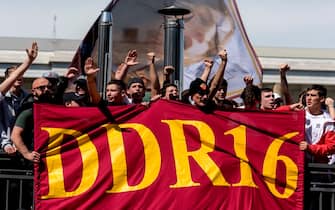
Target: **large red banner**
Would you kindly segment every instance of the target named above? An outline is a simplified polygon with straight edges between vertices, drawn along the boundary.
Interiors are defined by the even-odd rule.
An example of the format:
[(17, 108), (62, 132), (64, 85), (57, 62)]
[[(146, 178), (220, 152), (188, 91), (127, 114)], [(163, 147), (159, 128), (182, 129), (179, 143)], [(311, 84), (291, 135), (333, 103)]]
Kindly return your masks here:
[(192, 106), (163, 100), (159, 100), (148, 107), (134, 105), (103, 108), (90, 107), (74, 108), (35, 104), (34, 109), (35, 129), (35, 149), (42, 154), (41, 163), (35, 167), (35, 209), (235, 209), (272, 209), (303, 209), (303, 190), (304, 154), (299, 150), (298, 143), (304, 139), (304, 112), (267, 112), (236, 110), (227, 112), (217, 111), (211, 114), (204, 113)]

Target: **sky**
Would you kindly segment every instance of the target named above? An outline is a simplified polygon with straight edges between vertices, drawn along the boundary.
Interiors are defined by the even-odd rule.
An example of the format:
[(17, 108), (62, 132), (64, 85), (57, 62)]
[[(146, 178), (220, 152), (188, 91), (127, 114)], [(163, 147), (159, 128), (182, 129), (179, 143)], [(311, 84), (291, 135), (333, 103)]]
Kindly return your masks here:
[[(258, 47), (288, 47), (311, 48), (335, 48), (335, 16), (333, 13), (335, 6), (335, 0), (260, 0), (256, 1), (244, 0), (236, 0), (248, 36), (253, 46)], [(0, 15), (0, 37), (27, 37), (50, 38), (81, 39), (84, 37), (88, 30), (100, 13), (111, 0), (56, 0), (1, 0)]]

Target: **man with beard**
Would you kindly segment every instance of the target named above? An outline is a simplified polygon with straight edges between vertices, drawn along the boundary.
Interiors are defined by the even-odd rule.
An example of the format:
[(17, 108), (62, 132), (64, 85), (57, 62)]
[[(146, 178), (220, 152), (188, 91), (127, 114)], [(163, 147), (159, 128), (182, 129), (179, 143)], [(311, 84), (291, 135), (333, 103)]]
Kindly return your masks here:
[(133, 77), (135, 78), (132, 78), (128, 81), (127, 92), (129, 103), (134, 104), (141, 104), (145, 95), (145, 88), (144, 83), (142, 79), (137, 77)]
[[(29, 107), (29, 109), (22, 111), (19, 115), (15, 123), (11, 136), (12, 140), (18, 151), (22, 154), (24, 158), (30, 161), (38, 163), (40, 160), (40, 154), (33, 150), (33, 130), (34, 126), (32, 122), (33, 122), (33, 109)], [(52, 97), (52, 93), (50, 90), (52, 87), (49, 81), (45, 78), (41, 77), (34, 80), (32, 84), (32, 91), (34, 102), (39, 103), (47, 103), (51, 101)]]

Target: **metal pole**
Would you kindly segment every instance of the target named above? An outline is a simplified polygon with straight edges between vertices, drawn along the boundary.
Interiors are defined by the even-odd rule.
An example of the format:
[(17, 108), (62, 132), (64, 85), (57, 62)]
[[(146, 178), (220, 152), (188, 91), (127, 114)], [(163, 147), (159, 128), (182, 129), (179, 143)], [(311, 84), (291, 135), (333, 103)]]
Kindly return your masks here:
[(99, 22), (98, 39), (98, 65), (100, 69), (100, 70), (97, 75), (97, 86), (98, 90), (105, 100), (106, 83), (107, 84), (111, 77), (112, 65), (112, 13), (109, 11), (102, 11)]
[[(179, 70), (177, 66), (176, 67), (176, 63), (177, 55), (176, 57), (177, 51), (177, 47), (176, 49), (177, 43), (177, 24), (176, 20), (169, 18), (165, 17), (164, 26), (164, 66), (172, 65), (175, 69), (175, 72), (179, 72)], [(169, 79), (172, 81), (176, 80), (175, 74)]]
[(183, 75), (184, 45), (184, 36), (183, 32), (184, 26), (183, 16), (189, 14), (191, 11), (185, 8), (178, 7), (174, 5), (171, 5), (159, 10), (157, 12), (164, 15), (164, 65), (172, 65), (175, 69), (174, 75), (169, 79), (177, 85), (180, 91), (183, 86)]
[(164, 66), (170, 65), (175, 67), (175, 71), (170, 80), (174, 82), (179, 88), (181, 88), (183, 84), (183, 63), (184, 41), (184, 33), (183, 35), (184, 24), (183, 19), (167, 18), (165, 18), (164, 27)]
[[(178, 78), (175, 79), (180, 81), (178, 81), (178, 87), (180, 91), (182, 88), (183, 86), (183, 76), (184, 74), (183, 69), (184, 51), (184, 32), (183, 34), (184, 27), (184, 23), (183, 19), (177, 19), (177, 44), (177, 50), (176, 57), (177, 55), (176, 64), (176, 68), (178, 68), (178, 71), (175, 73), (178, 74), (179, 72)], [(180, 93), (182, 92), (181, 90), (180, 92)]]

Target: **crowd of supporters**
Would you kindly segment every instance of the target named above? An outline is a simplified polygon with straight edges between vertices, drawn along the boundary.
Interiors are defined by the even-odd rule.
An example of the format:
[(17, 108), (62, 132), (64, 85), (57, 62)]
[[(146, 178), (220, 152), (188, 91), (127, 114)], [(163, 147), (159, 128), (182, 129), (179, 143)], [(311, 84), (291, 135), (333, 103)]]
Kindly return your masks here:
[(146, 84), (143, 78), (137, 77), (130, 78), (126, 83), (125, 79), (129, 68), (138, 64), (136, 50), (130, 50), (123, 61), (118, 67), (106, 85), (106, 90), (104, 97), (97, 91), (96, 76), (99, 70), (91, 57), (85, 61), (84, 72), (85, 76), (81, 75), (78, 69), (71, 66), (63, 77), (53, 72), (47, 72), (41, 77), (34, 80), (32, 84), (30, 93), (23, 90), (23, 75), (39, 54), (37, 43), (33, 43), (30, 49), (26, 50), (27, 54), (26, 58), (21, 65), (7, 68), (4, 81), (0, 84), (0, 113), (1, 149), (9, 155), (21, 154), (28, 162), (27, 167), (31, 167), (31, 163), (40, 161), (40, 154), (33, 149), (33, 114), (32, 103), (39, 103), (62, 104), (67, 107), (94, 106), (111, 106), (133, 104), (141, 104), (147, 106), (152, 102), (160, 99), (167, 100), (173, 100), (194, 106), (207, 113), (211, 113), (215, 110), (222, 110), (247, 109), (263, 111), (296, 111), (305, 110), (306, 115), (305, 134), (305, 140), (301, 142), (299, 146), (300, 150), (305, 151), (308, 161), (333, 164), (335, 160), (335, 137), (334, 121), (335, 117), (334, 102), (332, 98), (327, 97), (327, 89), (320, 85), (313, 85), (301, 93), (294, 104), (289, 92), (286, 74), (290, 69), (289, 65), (283, 64), (279, 68), (281, 83), (281, 93), (275, 93), (271, 88), (261, 88), (253, 84), (253, 79), (250, 75), (240, 79), (245, 82), (245, 87), (241, 93), (242, 105), (227, 97), (228, 82), (224, 79), (225, 68), (229, 58), (227, 50), (220, 51), (218, 55), (221, 59), (221, 63), (213, 78), (209, 81), (209, 77), (213, 64), (213, 59), (205, 58), (203, 62), (205, 67), (200, 78), (194, 78), (187, 90), (181, 91), (171, 78), (174, 71), (174, 66), (165, 66), (163, 70), (163, 77), (164, 81), (160, 81), (155, 66), (155, 56), (153, 52), (147, 54), (151, 99), (145, 102)]

